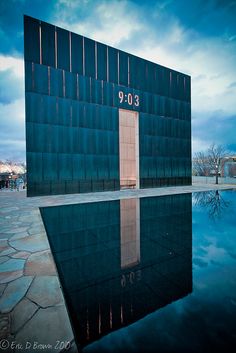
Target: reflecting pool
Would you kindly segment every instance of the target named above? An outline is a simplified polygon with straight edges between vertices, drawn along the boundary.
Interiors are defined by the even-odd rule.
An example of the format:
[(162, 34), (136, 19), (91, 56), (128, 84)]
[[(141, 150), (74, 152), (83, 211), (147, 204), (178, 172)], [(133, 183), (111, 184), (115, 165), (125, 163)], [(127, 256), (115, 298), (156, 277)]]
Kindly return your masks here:
[(78, 346), (85, 352), (212, 352), (217, 349), (226, 352), (234, 351), (236, 340), (235, 318), (236, 312), (236, 192), (231, 191), (198, 193), (111, 201), (42, 208), (41, 212), (63, 289)]

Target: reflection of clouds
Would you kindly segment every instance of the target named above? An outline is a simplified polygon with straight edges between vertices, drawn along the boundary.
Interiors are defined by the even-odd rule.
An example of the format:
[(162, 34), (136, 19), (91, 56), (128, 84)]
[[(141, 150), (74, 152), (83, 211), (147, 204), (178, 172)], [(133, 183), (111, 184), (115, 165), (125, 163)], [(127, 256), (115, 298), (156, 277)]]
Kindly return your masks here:
[(215, 266), (221, 266), (223, 265), (219, 262), (214, 260), (210, 260), (210, 263)]
[(236, 252), (232, 253), (234, 252), (228, 251), (228, 254), (234, 259), (236, 259)]
[(197, 276), (196, 284), (194, 284), (194, 290), (192, 294), (165, 307), (147, 316), (143, 319), (128, 327), (112, 333), (84, 349), (83, 352), (118, 352), (122, 353), (129, 352), (135, 353), (140, 352), (189, 352), (218, 352), (220, 347), (222, 352), (233, 352), (230, 348), (234, 344), (236, 307), (235, 300), (236, 282), (228, 280), (234, 277), (235, 266), (230, 266), (226, 269), (222, 264), (214, 264), (215, 266), (210, 268), (206, 267), (200, 269), (201, 276)]
[[(204, 271), (204, 269), (201, 265), (201, 260), (208, 263), (209, 271), (214, 267), (221, 268), (229, 266), (230, 263), (235, 265), (236, 253), (236, 247), (234, 233), (235, 235), (235, 227), (236, 205), (235, 201), (236, 192), (232, 191), (219, 192), (222, 199), (223, 199), (227, 206), (222, 212), (220, 217), (212, 218), (209, 219), (207, 206), (198, 203), (199, 199), (196, 199), (197, 194), (193, 194), (193, 258), (194, 270), (197, 274), (198, 269)], [(214, 196), (215, 191), (211, 192)], [(202, 193), (205, 197), (205, 193)]]
[[(108, 335), (97, 342), (85, 348), (83, 352), (148, 352), (208, 352), (219, 351), (219, 347), (229, 348), (233, 342), (234, 326), (234, 319), (236, 311), (236, 307), (232, 303), (236, 298), (228, 296), (228, 300), (221, 300), (215, 291), (209, 290), (209, 278), (205, 286), (198, 287), (195, 294), (189, 296), (184, 299), (171, 304), (164, 308), (150, 315), (130, 326)], [(222, 296), (229, 290), (228, 286), (221, 294)], [(224, 349), (220, 351), (228, 351)]]
[(213, 266), (216, 262), (215, 260), (217, 259), (217, 263), (222, 265), (224, 262), (225, 258), (229, 255), (227, 251), (218, 244), (215, 241), (215, 245), (213, 242), (210, 246), (204, 248), (204, 252), (202, 248), (201, 249), (197, 249), (197, 251), (194, 251), (193, 264), (196, 269), (196, 266), (201, 267), (205, 267), (209, 265), (209, 264), (213, 264)]
[(214, 222), (210, 221), (204, 207), (193, 207), (193, 264), (195, 264), (193, 271), (193, 293), (182, 299), (170, 304), (130, 326), (113, 333), (86, 348), (83, 352), (136, 352), (189, 352), (233, 352), (231, 347), (235, 347), (236, 288), (235, 271), (235, 262), (231, 255), (236, 247), (234, 234), (235, 226), (236, 193), (227, 191), (220, 194), (227, 201), (231, 201), (223, 219), (219, 218)]
[[(207, 253), (207, 251), (205, 247), (200, 247), (198, 250), (198, 254), (202, 256), (202, 255), (206, 255)], [(210, 244), (209, 241), (208, 244)]]
[(208, 262), (205, 261), (200, 258), (194, 258), (193, 261), (193, 265), (196, 265), (200, 267), (204, 267), (208, 266)]

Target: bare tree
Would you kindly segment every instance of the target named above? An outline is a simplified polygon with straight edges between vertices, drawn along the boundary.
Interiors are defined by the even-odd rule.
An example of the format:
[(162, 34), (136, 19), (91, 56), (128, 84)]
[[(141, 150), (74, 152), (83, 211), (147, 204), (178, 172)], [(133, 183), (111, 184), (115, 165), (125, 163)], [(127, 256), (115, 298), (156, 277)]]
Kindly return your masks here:
[(213, 143), (208, 149), (206, 152), (197, 152), (193, 160), (193, 169), (196, 173), (197, 174), (203, 176), (209, 176), (212, 172), (215, 174), (216, 178), (216, 184), (218, 184), (218, 180), (220, 168), (222, 160), (226, 155), (227, 152), (224, 146)]
[(207, 152), (208, 156), (208, 162), (211, 168), (211, 169), (215, 171), (216, 180), (216, 184), (218, 184), (218, 180), (220, 167), (222, 160), (226, 155), (226, 150), (224, 146), (220, 145), (216, 145), (213, 143), (209, 148)]
[(196, 152), (193, 161), (193, 170), (196, 175), (203, 176), (209, 176), (210, 172), (210, 168), (208, 162), (206, 153), (202, 152)]

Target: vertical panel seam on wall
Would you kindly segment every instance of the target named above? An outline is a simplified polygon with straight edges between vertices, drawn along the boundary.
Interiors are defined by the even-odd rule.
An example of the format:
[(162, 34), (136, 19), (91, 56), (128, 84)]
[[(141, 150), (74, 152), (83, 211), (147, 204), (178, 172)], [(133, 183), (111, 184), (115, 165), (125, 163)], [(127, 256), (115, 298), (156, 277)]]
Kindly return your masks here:
[(108, 46), (107, 47), (107, 82), (109, 82), (109, 59)]
[(69, 32), (69, 69), (71, 73), (72, 71), (72, 57), (71, 42), (71, 32)]
[(93, 102), (92, 101), (92, 79), (93, 78), (89, 77), (89, 103)]
[(98, 63), (97, 60), (98, 62), (97, 51), (97, 42), (95, 42), (95, 79), (99, 78), (98, 77)]
[(102, 79), (101, 83), (101, 87), (102, 95), (101, 99), (102, 103), (100, 104), (104, 105), (104, 91), (103, 93), (104, 87), (104, 82)]
[(57, 30), (55, 26), (54, 38), (55, 36), (55, 67), (57, 70), (57, 63), (58, 65), (57, 60), (58, 60), (57, 55)]
[(48, 65), (48, 95), (50, 96), (51, 91), (50, 88), (50, 68)]
[(32, 61), (32, 89), (34, 92), (35, 86), (35, 78), (34, 75), (35, 77), (35, 72), (33, 71), (35, 71), (34, 67), (34, 63)]
[(177, 85), (176, 89), (178, 93), (177, 95), (177, 99), (180, 100), (179, 93), (179, 74), (177, 74)]
[[(70, 100), (70, 127), (72, 127), (72, 100)], [(73, 144), (72, 146), (72, 151), (73, 149)]]
[(130, 64), (129, 55), (128, 58), (128, 86), (130, 86)]
[(83, 63), (83, 75), (85, 75), (85, 48), (84, 41), (84, 37), (82, 37), (82, 47), (83, 53), (82, 57)]
[(65, 89), (65, 70), (62, 70), (63, 82), (63, 97), (65, 97), (65, 92), (66, 94)]
[(79, 76), (77, 72), (76, 77), (76, 98), (78, 101), (79, 97)]
[(42, 40), (41, 25), (41, 21), (39, 21), (39, 52), (40, 58), (39, 57), (40, 61), (39, 59), (40, 64), (42, 64)]
[(117, 59), (118, 73), (118, 86), (120, 84), (120, 80), (119, 75), (120, 77), (119, 66), (119, 52), (118, 50)]
[(115, 85), (116, 84), (112, 83), (112, 106), (115, 107), (115, 99), (114, 92), (115, 94), (114, 90), (115, 91), (114, 87), (115, 89)]

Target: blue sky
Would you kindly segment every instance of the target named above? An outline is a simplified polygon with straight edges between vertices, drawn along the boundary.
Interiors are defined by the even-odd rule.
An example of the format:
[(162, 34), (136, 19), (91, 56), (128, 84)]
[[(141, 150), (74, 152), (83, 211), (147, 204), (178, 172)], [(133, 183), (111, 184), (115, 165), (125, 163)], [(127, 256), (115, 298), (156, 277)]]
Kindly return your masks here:
[(225, 145), (230, 150), (236, 154), (236, 0), (159, 0), (140, 1), (136, 0), (22, 0), (0, 0), (0, 160), (9, 159), (25, 161), (24, 90), (23, 51), (23, 13), (51, 23), (158, 63), (188, 74), (192, 77), (192, 145), (193, 153), (205, 149), (213, 142)]

